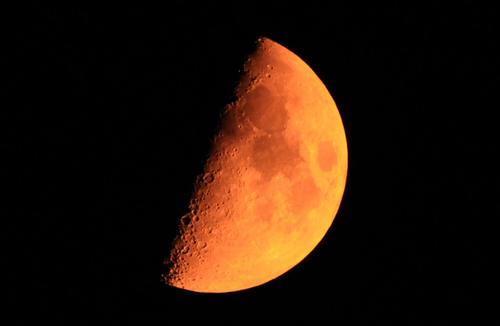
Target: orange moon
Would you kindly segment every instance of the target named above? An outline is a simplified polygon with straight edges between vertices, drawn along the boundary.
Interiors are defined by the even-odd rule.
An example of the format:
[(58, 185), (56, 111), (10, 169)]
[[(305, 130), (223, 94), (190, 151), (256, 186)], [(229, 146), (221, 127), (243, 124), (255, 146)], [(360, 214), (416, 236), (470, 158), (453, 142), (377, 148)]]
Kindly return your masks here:
[(333, 99), (325, 86), (309, 66), (296, 55), (281, 45), (266, 38), (260, 38), (254, 53), (245, 61), (243, 73), (235, 92), (236, 100), (225, 107), (219, 131), (214, 137), (211, 150), (204, 167), (204, 174), (198, 177), (187, 213), (181, 219), (179, 234), (175, 240), (166, 263), (168, 270), (163, 276), (164, 281), (172, 286), (192, 291), (216, 293), (237, 291), (257, 286), (276, 278), (286, 272), (305, 258), (322, 239), (331, 225), (338, 210), (345, 187), (347, 170), (347, 142), (340, 114)]

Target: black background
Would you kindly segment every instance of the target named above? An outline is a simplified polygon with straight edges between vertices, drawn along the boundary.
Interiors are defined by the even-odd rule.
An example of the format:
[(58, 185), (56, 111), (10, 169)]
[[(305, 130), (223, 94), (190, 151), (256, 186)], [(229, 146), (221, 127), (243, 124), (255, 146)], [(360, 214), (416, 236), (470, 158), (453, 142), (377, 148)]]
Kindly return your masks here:
[[(494, 10), (458, 0), (451, 6), (415, 6), (342, 4), (291, 8), (292, 4), (236, 5), (192, 5), (181, 8), (170, 2), (162, 6), (66, 7), (32, 6), (13, 12), (14, 21), (7, 30), (15, 45), (5, 47), (2, 123), (2, 162), (8, 195), (4, 197), (6, 242), (7, 299), (23, 310), (15, 319), (35, 318), (37, 323), (165, 325), (196, 322), (236, 325), (244, 322), (313, 325), (322, 322), (343, 325), (361, 321), (419, 325), (442, 324), (453, 319), (485, 318), (493, 308), (487, 297), (493, 287), (487, 273), (492, 264), (493, 222), (498, 212), (496, 193), (498, 180), (494, 158), (498, 151), (495, 137), (498, 70), (498, 40), (493, 23), (500, 18)], [(321, 243), (302, 263), (276, 280), (251, 290), (219, 295), (197, 294), (166, 287), (160, 283), (161, 264), (192, 191), (193, 180), (201, 170), (222, 107), (230, 101), (243, 62), (258, 36), (266, 36), (284, 45), (308, 63), (331, 91), (344, 121), (349, 147), (349, 176), (341, 208), (331, 229)]]

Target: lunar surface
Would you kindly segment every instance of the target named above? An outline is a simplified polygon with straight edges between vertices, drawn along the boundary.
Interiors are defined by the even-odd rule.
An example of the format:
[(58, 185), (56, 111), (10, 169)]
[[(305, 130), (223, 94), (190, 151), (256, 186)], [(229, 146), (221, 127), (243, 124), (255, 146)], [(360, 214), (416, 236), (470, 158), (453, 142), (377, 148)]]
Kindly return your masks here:
[(339, 207), (345, 186), (347, 169), (347, 147), (344, 129), (337, 107), (325, 86), (308, 65), (286, 48), (266, 38), (260, 38), (255, 51), (244, 64), (244, 71), (235, 92), (236, 100), (225, 107), (219, 132), (214, 137), (212, 149), (204, 167), (204, 174), (198, 178), (187, 213), (181, 219), (178, 236), (175, 240), (166, 263), (168, 271), (162, 278), (171, 286), (197, 292), (232, 292), (258, 286), (283, 274), (304, 259), (322, 239), (331, 225)]

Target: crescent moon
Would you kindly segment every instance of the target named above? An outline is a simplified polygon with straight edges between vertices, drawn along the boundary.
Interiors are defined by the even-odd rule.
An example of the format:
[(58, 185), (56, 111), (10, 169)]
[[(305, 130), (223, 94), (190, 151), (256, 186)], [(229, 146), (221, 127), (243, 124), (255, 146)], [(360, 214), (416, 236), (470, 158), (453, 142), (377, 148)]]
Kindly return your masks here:
[(237, 291), (261, 285), (283, 274), (304, 259), (322, 239), (331, 225), (338, 210), (345, 187), (347, 171), (347, 142), (340, 114), (333, 99), (325, 86), (309, 66), (290, 50), (267, 38), (259, 38), (255, 51), (244, 64), (244, 71), (235, 92), (236, 100), (225, 107), (219, 131), (214, 137), (212, 149), (204, 167), (204, 174), (198, 178), (188, 211), (181, 219), (179, 230), (166, 263), (168, 270), (162, 277), (168, 285), (192, 291), (216, 293)]

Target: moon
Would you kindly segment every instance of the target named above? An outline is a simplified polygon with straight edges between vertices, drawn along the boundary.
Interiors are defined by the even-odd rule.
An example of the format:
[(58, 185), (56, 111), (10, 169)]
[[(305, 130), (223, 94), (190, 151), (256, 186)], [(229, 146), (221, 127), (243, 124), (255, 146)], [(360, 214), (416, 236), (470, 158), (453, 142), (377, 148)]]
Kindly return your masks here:
[(196, 292), (218, 293), (237, 291), (261, 285), (285, 273), (301, 261), (316, 247), (330, 227), (338, 210), (345, 187), (347, 171), (347, 142), (340, 114), (333, 99), (325, 86), (309, 66), (296, 55), (281, 45), (267, 38), (259, 38), (255, 51), (245, 63), (242, 75), (235, 92), (236, 100), (224, 108), (219, 130), (214, 137), (211, 150), (204, 166), (204, 173), (198, 177), (187, 212), (181, 219), (178, 235), (165, 262), (168, 270), (162, 278), (170, 286)]

